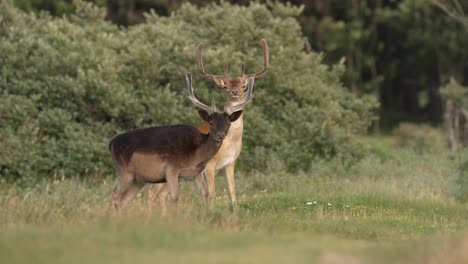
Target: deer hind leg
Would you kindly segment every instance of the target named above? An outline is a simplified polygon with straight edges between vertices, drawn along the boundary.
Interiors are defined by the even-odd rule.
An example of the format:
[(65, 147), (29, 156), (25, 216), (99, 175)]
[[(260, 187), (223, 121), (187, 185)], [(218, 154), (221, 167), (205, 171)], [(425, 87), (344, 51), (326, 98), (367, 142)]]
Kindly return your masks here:
[(234, 177), (234, 169), (235, 163), (234, 163), (227, 165), (225, 169), (229, 190), (231, 201), (232, 209), (237, 212), (237, 208), (236, 189)]
[(210, 162), (205, 168), (203, 172), (208, 188), (208, 207), (211, 211), (215, 206), (216, 192), (215, 184), (216, 164)]
[(202, 197), (203, 201), (204, 208), (207, 209), (208, 201), (208, 192), (206, 183), (202, 173), (201, 173), (196, 176), (195, 177), (195, 181), (198, 187), (201, 192)]
[(132, 181), (122, 198), (122, 206), (124, 206), (125, 207), (128, 202), (129, 201), (143, 188), (145, 184), (142, 182), (136, 181)]
[(169, 193), (169, 191), (168, 184), (164, 183), (162, 184), (156, 184), (155, 190), (156, 194), (156, 199), (158, 203), (159, 207), (161, 211), (161, 215), (164, 216), (167, 214), (167, 197)]

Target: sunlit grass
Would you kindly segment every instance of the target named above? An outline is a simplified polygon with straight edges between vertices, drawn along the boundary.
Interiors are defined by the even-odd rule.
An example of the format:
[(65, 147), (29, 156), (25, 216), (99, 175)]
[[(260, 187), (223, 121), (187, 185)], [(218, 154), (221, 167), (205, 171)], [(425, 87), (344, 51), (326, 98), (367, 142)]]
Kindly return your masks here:
[(284, 230), (299, 231), (324, 234), (333, 234), (340, 237), (358, 239), (374, 240), (401, 239), (412, 238), (419, 235), (453, 232), (467, 226), (468, 209), (459, 205), (451, 205), (420, 200), (412, 200), (380, 194), (334, 194), (320, 197), (296, 196), (291, 196), (287, 194), (272, 195), (252, 200), (242, 205), (247, 215), (253, 218), (246, 220), (246, 225), (249, 226), (257, 222), (256, 216), (261, 219), (270, 219), (264, 223), (260, 220), (258, 227), (275, 229), (275, 226), (280, 226)]
[(230, 211), (228, 191), (224, 177), (217, 177), (218, 196), (216, 209), (205, 213), (196, 185), (191, 181), (181, 182), (181, 199), (178, 214), (172, 212), (166, 217), (162, 217), (148, 188), (139, 193), (123, 211), (115, 212), (112, 207), (111, 196), (114, 180), (112, 176), (91, 178), (87, 180), (58, 178), (34, 183), (0, 183), (0, 263), (127, 263), (131, 262), (224, 263), (431, 263), (467, 263), (468, 257), (468, 206), (456, 200), (455, 194), (458, 189), (455, 179), (457, 175), (449, 156), (444, 153), (418, 155), (405, 149), (395, 149), (390, 140), (380, 144), (372, 143), (375, 152), (350, 168), (331, 161), (311, 163), (312, 173), (300, 172), (293, 174), (280, 171), (246, 174), (236, 172), (239, 206), (237, 215)]
[[(0, 259), (2, 263), (124, 263), (132, 261), (151, 262), (157, 260), (198, 263), (256, 263), (261, 262), (282, 263), (292, 261), (299, 263), (309, 263), (312, 259), (324, 264), (336, 260), (356, 259), (357, 263), (370, 263), (382, 256), (388, 256), (392, 259), (400, 259), (404, 262), (417, 258), (413, 263), (421, 263), (429, 255), (452, 255), (450, 250), (459, 250), (459, 247), (448, 247), (447, 244), (466, 245), (466, 236), (459, 234), (468, 228), (468, 207), (441, 196), (433, 196), (430, 191), (419, 191), (410, 195), (401, 195), (401, 190), (385, 188), (377, 180), (336, 181), (332, 179), (309, 179), (301, 175), (279, 175), (277, 181), (294, 178), (298, 184), (286, 186), (281, 190), (253, 188), (255, 179), (248, 175), (240, 176), (240, 206), (238, 214), (233, 214), (228, 208), (227, 195), (223, 189), (224, 179), (220, 177), (218, 207), (213, 211), (204, 213), (199, 194), (193, 182), (182, 182), (181, 187), (182, 199), (178, 213), (162, 218), (148, 191), (144, 190), (132, 200), (126, 210), (116, 213), (111, 206), (112, 179), (46, 181), (30, 187), (20, 187), (4, 184), (0, 191)], [(439, 243), (445, 253), (427, 252), (424, 245), (435, 248)], [(455, 259), (466, 259), (460, 252)], [(415, 248), (416, 253), (407, 248)]]

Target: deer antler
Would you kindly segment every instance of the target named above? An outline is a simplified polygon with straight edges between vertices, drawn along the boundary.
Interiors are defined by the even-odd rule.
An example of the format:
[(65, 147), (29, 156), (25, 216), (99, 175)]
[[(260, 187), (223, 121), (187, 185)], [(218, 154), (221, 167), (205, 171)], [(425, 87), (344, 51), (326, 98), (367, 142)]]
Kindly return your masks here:
[(232, 106), (228, 107), (225, 103), (225, 109), (224, 111), (229, 115), (242, 109), (244, 105), (250, 102), (254, 96), (252, 95), (254, 82), (255, 77), (249, 77), (248, 82), (247, 89), (247, 93), (246, 93), (244, 98), (236, 104)]
[[(228, 65), (226, 64), (224, 68), (224, 75), (215, 75), (207, 73), (203, 65), (202, 54), (203, 47), (203, 43), (199, 43), (196, 48), (196, 62), (198, 69), (202, 76), (210, 79), (221, 78), (228, 78), (229, 74)], [(247, 74), (248, 77), (261, 78), (268, 72), (269, 60), (269, 48), (267, 43), (265, 39), (261, 39), (260, 44), (263, 50), (263, 69), (257, 73), (251, 74)], [(241, 75), (244, 76), (245, 74), (245, 67), (242, 63), (241, 71)]]
[(192, 78), (191, 73), (187, 73), (186, 75), (186, 79), (189, 96), (190, 101), (194, 104), (199, 108), (205, 111), (210, 115), (214, 113), (215, 111), (215, 109), (204, 104), (197, 99), (194, 94), (192, 83)]
[[(268, 72), (269, 60), (269, 48), (267, 43), (265, 39), (261, 39), (260, 42), (261, 47), (262, 45), (263, 53), (263, 66), (264, 68), (260, 71), (254, 74), (250, 74), (247, 76), (251, 77), (254, 77), (255, 79), (260, 78), (261, 78)], [(242, 69), (241, 70), (242, 74), (244, 74), (244, 65), (242, 65)]]
[[(196, 48), (196, 62), (198, 69), (202, 76), (206, 77), (207, 78), (212, 79), (218, 77), (222, 77), (220, 76), (219, 76), (207, 73), (204, 68), (203, 63), (202, 57), (203, 43), (199, 43)], [(225, 74), (227, 74), (227, 65), (225, 65)]]

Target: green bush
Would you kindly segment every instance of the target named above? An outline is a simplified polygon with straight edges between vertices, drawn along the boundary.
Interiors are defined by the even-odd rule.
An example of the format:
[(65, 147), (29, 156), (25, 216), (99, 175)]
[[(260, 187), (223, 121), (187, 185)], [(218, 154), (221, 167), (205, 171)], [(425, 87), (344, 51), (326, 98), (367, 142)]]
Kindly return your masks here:
[(468, 204), (468, 150), (464, 149), (457, 152), (453, 154), (453, 159), (455, 163), (454, 167), (457, 169), (457, 178), (456, 182), (458, 187), (455, 197), (460, 201)]
[[(342, 64), (330, 68), (322, 64), (322, 55), (303, 52), (304, 41), (299, 24), (295, 18), (300, 12), (300, 8), (275, 4), (267, 6), (255, 2), (246, 8), (225, 3), (199, 8), (187, 3), (169, 17), (161, 17), (153, 13), (147, 14), (145, 23), (127, 28), (120, 28), (104, 20), (104, 11), (86, 2), (76, 1), (75, 13), (63, 18), (54, 18), (47, 14), (27, 14), (17, 9), (8, 1), (3, 1), (0, 6), (3, 19), (0, 25), (0, 140), (0, 173), (17, 179), (41, 176), (110, 174), (112, 169), (107, 147), (109, 140), (118, 133), (136, 127), (180, 123), (197, 123), (201, 121), (187, 98), (184, 79), (185, 72), (197, 72), (194, 60), (194, 48), (199, 41), (206, 43), (205, 60), (207, 70), (220, 75), (224, 63), (229, 63), (233, 69), (245, 62), (248, 72), (258, 71), (262, 66), (262, 52), (258, 42), (262, 38), (267, 38), (271, 53), (271, 67), (266, 77), (255, 84), (255, 99), (246, 109), (244, 146), (240, 166), (245, 170), (264, 170), (271, 166), (290, 171), (307, 170), (314, 159), (338, 157), (343, 161), (350, 162), (362, 155), (362, 148), (354, 139), (357, 134), (367, 129), (375, 102), (368, 98), (357, 99), (348, 93), (339, 80), (344, 69)], [(210, 102), (212, 97), (222, 100), (223, 94), (213, 88), (213, 83), (197, 77), (194, 83), (197, 95), (205, 102)]]
[(448, 150), (448, 146), (446, 138), (442, 132), (438, 129), (428, 125), (422, 124), (401, 123), (398, 128), (393, 130), (392, 135), (395, 137), (396, 143), (399, 147), (406, 147), (412, 149), (418, 153), (429, 152), (431, 153), (436, 152), (444, 152)]

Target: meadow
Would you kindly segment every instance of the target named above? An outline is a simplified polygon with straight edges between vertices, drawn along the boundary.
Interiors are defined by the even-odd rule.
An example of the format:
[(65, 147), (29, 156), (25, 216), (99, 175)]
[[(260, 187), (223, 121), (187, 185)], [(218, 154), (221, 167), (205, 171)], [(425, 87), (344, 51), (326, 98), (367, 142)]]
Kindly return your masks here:
[(369, 140), (375, 153), (385, 149), (391, 155), (382, 161), (382, 154), (371, 155), (349, 169), (331, 161), (317, 162), (315, 172), (291, 174), (279, 171), (264, 173), (239, 173), (237, 181), (241, 204), (237, 214), (230, 211), (224, 176), (217, 177), (218, 195), (217, 208), (206, 213), (200, 201), (200, 195), (193, 181), (181, 182), (181, 201), (178, 213), (173, 212), (162, 218), (147, 186), (123, 211), (115, 212), (111, 205), (111, 196), (114, 180), (112, 176), (81, 179), (58, 178), (24, 184), (3, 182), (0, 192), (0, 263), (115, 263), (168, 261), (179, 263), (360, 263), (466, 263), (468, 259), (468, 207), (452, 195), (458, 190), (450, 161), (444, 154), (419, 154), (412, 150), (392, 147), (393, 139), (380, 139)]

